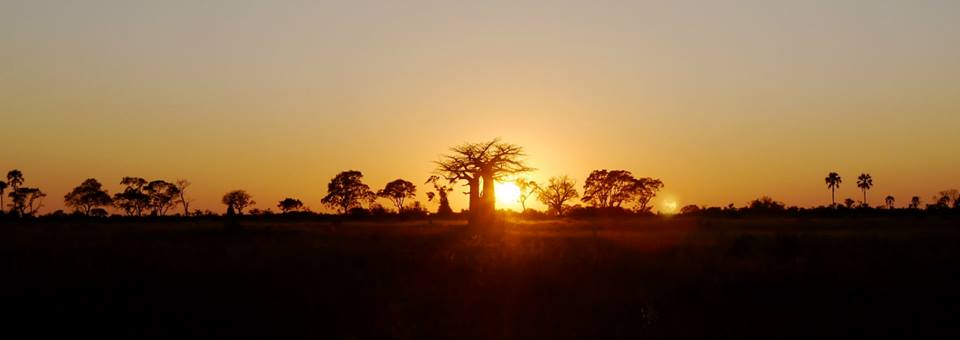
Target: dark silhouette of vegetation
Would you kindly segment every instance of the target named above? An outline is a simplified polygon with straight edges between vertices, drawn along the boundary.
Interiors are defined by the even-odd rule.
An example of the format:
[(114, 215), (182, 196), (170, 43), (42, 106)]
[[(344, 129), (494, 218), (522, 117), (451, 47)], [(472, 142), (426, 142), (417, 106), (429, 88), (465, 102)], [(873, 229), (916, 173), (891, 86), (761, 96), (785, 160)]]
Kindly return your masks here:
[(238, 215), (242, 215), (245, 208), (255, 205), (257, 203), (252, 198), (252, 196), (243, 190), (234, 190), (224, 195), (221, 201), (223, 204), (228, 206), (228, 215), (234, 215), (230, 212), (234, 212)]
[(580, 201), (591, 204), (594, 208), (622, 208), (624, 203), (635, 203), (635, 209), (640, 212), (647, 212), (652, 208), (649, 203), (664, 185), (659, 179), (645, 178), (636, 178), (627, 170), (609, 170), (604, 169), (591, 172), (584, 184), (584, 194)]
[(8, 188), (8, 185), (6, 181), (0, 181), (0, 213), (2, 213), (4, 209), (5, 205), (4, 198), (6, 189)]
[(785, 203), (777, 201), (772, 198), (768, 196), (763, 196), (750, 202), (749, 209), (756, 211), (763, 212), (776, 212), (785, 210)]
[(122, 210), (129, 216), (142, 216), (143, 211), (150, 205), (150, 196), (144, 191), (145, 187), (148, 183), (145, 179), (137, 177), (123, 177), (120, 184), (126, 186), (122, 191), (114, 195), (113, 201), (116, 207)]
[(857, 183), (857, 187), (863, 191), (863, 197), (862, 206), (866, 207), (869, 206), (866, 195), (868, 190), (873, 187), (873, 181), (870, 175), (865, 173), (861, 173), (858, 177)]
[(290, 198), (285, 198), (279, 202), (277, 206), (281, 211), (283, 213), (287, 213), (300, 211), (304, 206), (302, 202), (298, 199)]
[(47, 195), (38, 188), (23, 187), (25, 180), (22, 172), (15, 169), (7, 172), (7, 186), (11, 189), (8, 195), (11, 199), (11, 213), (14, 217), (33, 216), (43, 205), (43, 200)]
[(462, 181), (466, 182), (468, 187), (470, 219), (472, 225), (482, 220), (486, 220), (493, 217), (496, 207), (495, 182), (507, 177), (534, 170), (525, 164), (523, 148), (519, 146), (501, 142), (498, 138), (490, 141), (481, 143), (468, 143), (450, 148), (452, 154), (443, 156), (437, 163), (436, 173), (452, 184)]
[(441, 177), (433, 175), (429, 177), (425, 184), (432, 184), (434, 191), (426, 193), (429, 202), (433, 202), (436, 197), (438, 200), (438, 206), (437, 215), (444, 216), (448, 216), (453, 214), (453, 210), (450, 206), (448, 196), (449, 192), (454, 191), (449, 186), (441, 182)]
[(892, 195), (888, 195), (885, 199), (885, 204), (887, 209), (895, 209), (895, 199)]
[(913, 196), (909, 204), (909, 208), (912, 209), (919, 209), (921, 204), (921, 200), (919, 196)]
[(192, 184), (191, 182), (185, 179), (177, 179), (176, 182), (176, 186), (178, 198), (175, 204), (180, 204), (183, 209), (183, 216), (190, 216), (189, 210), (189, 206), (192, 201), (186, 195), (186, 189), (190, 187)]
[(148, 198), (148, 205), (151, 212), (151, 216), (165, 216), (167, 211), (177, 204), (176, 200), (179, 196), (179, 190), (175, 184), (160, 180), (156, 180), (148, 183), (144, 188), (144, 192)]
[(333, 178), (328, 185), (327, 190), (327, 195), (320, 201), (324, 204), (338, 209), (343, 214), (349, 213), (352, 208), (362, 208), (362, 201), (372, 201), (376, 196), (367, 185), (362, 182), (363, 175), (360, 171), (352, 170), (348, 170), (340, 173)]
[(836, 208), (837, 206), (835, 192), (840, 186), (842, 182), (842, 178), (840, 176), (837, 172), (830, 172), (825, 179), (826, 184), (831, 191), (832, 202), (831, 206)]
[(850, 209), (852, 209), (854, 206), (856, 202), (854, 199), (850, 198), (846, 198), (844, 201), (844, 204), (845, 208)]
[(549, 179), (547, 184), (538, 191), (538, 198), (542, 203), (548, 207), (548, 211), (557, 216), (562, 216), (568, 210), (568, 206), (566, 202), (576, 199), (579, 195), (575, 187), (575, 182), (567, 176), (561, 176), (559, 177), (553, 177)]
[(395, 205), (398, 213), (402, 213), (405, 208), (404, 201), (409, 198), (416, 198), (416, 186), (411, 182), (401, 179), (397, 179), (388, 183), (387, 183), (385, 187), (377, 192), (377, 196), (388, 199)]
[[(72, 208), (86, 216), (91, 216), (94, 209), (106, 206), (110, 206), (113, 202), (108, 192), (102, 189), (102, 184), (95, 179), (91, 178), (86, 180), (64, 196), (64, 202), (67, 207)], [(103, 210), (104, 214), (107, 211)]]

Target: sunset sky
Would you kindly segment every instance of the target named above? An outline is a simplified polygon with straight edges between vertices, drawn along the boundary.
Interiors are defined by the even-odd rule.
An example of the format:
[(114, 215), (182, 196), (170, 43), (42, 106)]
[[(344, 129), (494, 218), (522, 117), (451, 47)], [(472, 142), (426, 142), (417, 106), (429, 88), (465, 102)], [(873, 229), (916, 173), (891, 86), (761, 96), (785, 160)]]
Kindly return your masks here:
[[(87, 178), (98, 178), (114, 194), (122, 176), (192, 180), (196, 208), (224, 211), (218, 199), (230, 189), (247, 189), (262, 208), (274, 208), (282, 197), (296, 197), (317, 211), (328, 181), (340, 170), (357, 169), (375, 190), (399, 176), (419, 185), (421, 201), (435, 160), (453, 144), (497, 138), (526, 147), (536, 180), (568, 174), (581, 184), (591, 169), (628, 169), (638, 176), (662, 178), (666, 186), (655, 203), (742, 205), (764, 193), (791, 205), (812, 206), (830, 203), (823, 177), (836, 170), (845, 178), (837, 198), (862, 197), (854, 182), (861, 171), (872, 174), (876, 186), (867, 195), (874, 206), (892, 194), (902, 206), (915, 194), (928, 202), (936, 191), (960, 187), (960, 1), (293, 1), (93, 1), (0, 0), (0, 170), (22, 169), (28, 184), (49, 193), (43, 213), (63, 208), (62, 195)], [(459, 189), (452, 199), (455, 211), (466, 207)]]

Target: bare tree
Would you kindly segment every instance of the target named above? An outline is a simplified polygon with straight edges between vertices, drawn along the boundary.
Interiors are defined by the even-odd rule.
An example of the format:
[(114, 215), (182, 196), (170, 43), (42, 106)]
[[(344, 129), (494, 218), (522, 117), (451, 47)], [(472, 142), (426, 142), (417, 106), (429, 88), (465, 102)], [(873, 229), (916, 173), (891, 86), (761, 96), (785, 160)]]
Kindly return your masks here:
[(518, 201), (521, 205), (522, 211), (526, 211), (525, 202), (531, 197), (536, 195), (540, 189), (539, 184), (531, 180), (524, 178), (520, 178), (514, 181), (515, 184), (519, 190), (519, 194)]
[(538, 192), (538, 197), (541, 202), (548, 207), (549, 210), (559, 216), (563, 215), (567, 206), (566, 202), (575, 199), (579, 196), (575, 186), (575, 182), (566, 175), (561, 177), (554, 177), (550, 178), (546, 186), (542, 187)]
[(186, 189), (190, 187), (192, 184), (191, 182), (185, 179), (177, 179), (175, 185), (177, 189), (178, 193), (178, 198), (175, 203), (180, 204), (183, 208), (184, 212), (183, 217), (190, 217), (189, 206), (192, 200), (186, 197)]

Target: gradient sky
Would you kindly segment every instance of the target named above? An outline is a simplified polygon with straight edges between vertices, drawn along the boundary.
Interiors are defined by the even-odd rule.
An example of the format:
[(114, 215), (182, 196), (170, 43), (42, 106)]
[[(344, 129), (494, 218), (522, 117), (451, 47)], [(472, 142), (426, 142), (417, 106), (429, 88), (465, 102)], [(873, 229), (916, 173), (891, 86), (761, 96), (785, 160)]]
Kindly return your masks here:
[[(0, 0), (0, 112), (2, 123), (0, 169), (22, 169), (29, 184), (49, 193), (44, 212), (63, 207), (62, 195), (86, 178), (95, 177), (116, 193), (121, 176), (192, 180), (196, 207), (223, 210), (218, 198), (229, 189), (246, 188), (265, 209), (286, 196), (298, 197), (317, 211), (328, 180), (342, 169), (361, 169), (370, 185), (377, 188), (399, 176), (421, 185), (433, 168), (432, 162), (451, 145), (497, 137), (526, 147), (536, 180), (567, 173), (582, 183), (592, 168), (629, 169), (637, 175), (661, 178), (667, 184), (659, 199), (710, 205), (743, 204), (763, 193), (796, 206), (826, 205), (831, 197), (822, 180), (829, 171), (839, 171), (845, 180), (838, 197), (861, 198), (854, 177), (868, 171), (876, 181), (869, 200), (875, 205), (890, 193), (903, 205), (916, 194), (928, 201), (936, 191), (960, 186), (960, 134), (960, 1), (341, 1), (76, 1)], [(453, 209), (464, 208), (465, 198), (457, 193)]]

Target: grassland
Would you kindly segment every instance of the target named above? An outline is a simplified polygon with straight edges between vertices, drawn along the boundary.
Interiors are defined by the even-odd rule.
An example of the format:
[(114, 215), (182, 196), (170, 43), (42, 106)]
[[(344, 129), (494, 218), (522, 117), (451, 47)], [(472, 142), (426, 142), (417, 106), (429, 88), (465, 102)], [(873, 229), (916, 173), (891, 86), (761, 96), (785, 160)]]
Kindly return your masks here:
[(4, 223), (0, 228), (0, 296), (6, 316), (2, 318), (5, 332), (29, 331), (34, 337), (57, 334), (150, 337), (188, 336), (193, 337), (436, 338), (637, 338), (904, 337), (957, 337), (960, 230), (954, 218), (834, 219), (763, 219), (649, 218), (630, 220), (503, 222), (501, 231), (478, 237), (461, 222), (342, 222), (299, 220), (244, 220), (240, 230), (228, 230), (220, 220), (98, 221), (75, 220)]

